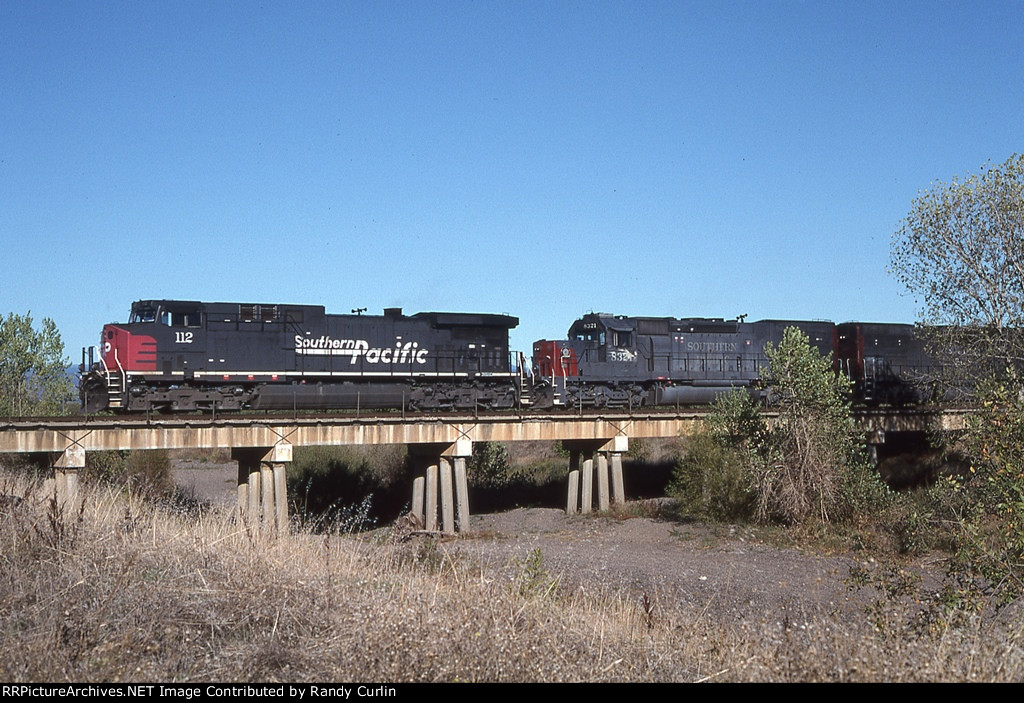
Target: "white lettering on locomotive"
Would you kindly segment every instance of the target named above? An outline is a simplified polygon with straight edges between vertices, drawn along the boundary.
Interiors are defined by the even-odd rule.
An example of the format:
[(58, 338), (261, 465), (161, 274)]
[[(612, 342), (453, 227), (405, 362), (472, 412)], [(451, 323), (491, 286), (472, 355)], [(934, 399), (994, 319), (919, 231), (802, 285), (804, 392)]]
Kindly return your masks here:
[(624, 362), (635, 362), (637, 358), (637, 354), (628, 350), (610, 350), (608, 353), (608, 357), (611, 361)]
[(370, 347), (365, 339), (335, 339), (327, 335), (314, 338), (306, 338), (300, 335), (295, 335), (295, 353), (304, 355), (349, 356), (353, 365), (361, 358), (368, 364), (404, 364), (408, 363), (427, 364), (428, 349), (419, 349), (419, 342), (396, 342), (394, 347)]
[(708, 351), (735, 352), (737, 348), (737, 344), (733, 342), (688, 342), (686, 346), (687, 351), (707, 352)]

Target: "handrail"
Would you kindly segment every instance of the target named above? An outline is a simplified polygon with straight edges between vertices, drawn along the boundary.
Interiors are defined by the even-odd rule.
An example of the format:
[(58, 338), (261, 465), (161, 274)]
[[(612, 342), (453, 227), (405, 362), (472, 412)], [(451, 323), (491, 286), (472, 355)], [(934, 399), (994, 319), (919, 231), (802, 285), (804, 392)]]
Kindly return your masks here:
[(119, 359), (118, 352), (117, 348), (115, 346), (114, 351), (114, 358), (117, 364), (120, 375), (120, 392), (125, 392), (126, 386), (126, 376), (122, 365)]

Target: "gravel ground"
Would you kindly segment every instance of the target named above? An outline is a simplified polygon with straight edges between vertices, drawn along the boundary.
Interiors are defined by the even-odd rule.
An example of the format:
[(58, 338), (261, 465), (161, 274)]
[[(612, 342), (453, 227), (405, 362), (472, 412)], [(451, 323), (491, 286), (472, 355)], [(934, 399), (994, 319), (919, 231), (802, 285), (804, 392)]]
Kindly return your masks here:
[(780, 619), (860, 610), (862, 596), (848, 591), (847, 583), (853, 558), (824, 556), (751, 542), (745, 529), (715, 527), (642, 518), (619, 519), (604, 517), (566, 516), (562, 510), (533, 508), (473, 517), (472, 525), (477, 537), (457, 541), (455, 549), (499, 564), (522, 563), (532, 551), (540, 548), (544, 567), (564, 584), (587, 590), (611, 588), (626, 597), (647, 598), (659, 603), (690, 606), (723, 617), (747, 618), (777, 612)]
[(237, 464), (233, 462), (229, 463), (218, 463), (183, 461), (175, 461), (173, 473), (175, 484), (187, 495), (219, 505), (237, 503)]
[[(630, 518), (567, 516), (560, 509), (532, 508), (472, 517), (470, 537), (445, 542), (445, 547), (511, 572), (535, 550), (540, 549), (543, 567), (565, 586), (591, 591), (610, 589), (627, 598), (648, 598), (658, 603), (695, 608), (720, 617), (743, 619), (755, 616), (762, 619), (775, 611), (780, 619), (859, 613), (866, 594), (849, 591), (847, 582), (854, 559), (848, 556), (825, 556), (808, 551), (784, 548), (753, 541), (748, 528), (689, 524), (638, 517)], [(235, 464), (177, 463), (174, 481), (191, 495), (220, 504), (232, 504), (237, 501)]]

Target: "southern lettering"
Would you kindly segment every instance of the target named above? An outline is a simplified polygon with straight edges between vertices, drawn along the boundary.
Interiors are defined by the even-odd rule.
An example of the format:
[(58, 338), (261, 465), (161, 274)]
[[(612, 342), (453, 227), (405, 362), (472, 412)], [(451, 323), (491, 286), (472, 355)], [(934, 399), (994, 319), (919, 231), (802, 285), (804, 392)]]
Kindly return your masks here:
[(686, 345), (686, 351), (703, 352), (735, 352), (737, 349), (737, 343), (733, 342), (688, 342)]

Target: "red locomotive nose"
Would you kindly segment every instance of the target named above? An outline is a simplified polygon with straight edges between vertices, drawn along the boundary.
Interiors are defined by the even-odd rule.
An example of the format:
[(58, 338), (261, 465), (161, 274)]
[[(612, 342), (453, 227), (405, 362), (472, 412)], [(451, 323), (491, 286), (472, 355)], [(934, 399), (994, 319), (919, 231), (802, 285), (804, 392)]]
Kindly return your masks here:
[(101, 356), (107, 369), (128, 372), (155, 371), (157, 350), (156, 339), (147, 335), (133, 334), (122, 328), (112, 325), (105, 325), (102, 332), (101, 349)]
[(533, 351), (535, 368), (542, 377), (562, 377), (579, 375), (577, 354), (569, 347), (560, 347), (557, 341), (545, 340), (540, 340), (534, 343)]

